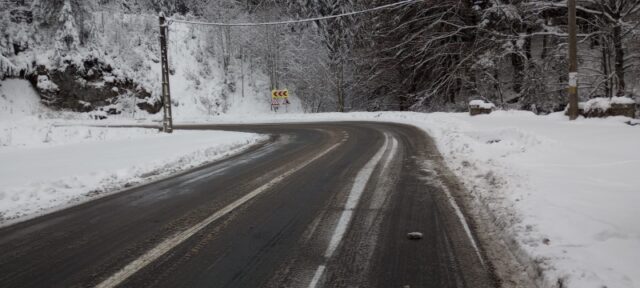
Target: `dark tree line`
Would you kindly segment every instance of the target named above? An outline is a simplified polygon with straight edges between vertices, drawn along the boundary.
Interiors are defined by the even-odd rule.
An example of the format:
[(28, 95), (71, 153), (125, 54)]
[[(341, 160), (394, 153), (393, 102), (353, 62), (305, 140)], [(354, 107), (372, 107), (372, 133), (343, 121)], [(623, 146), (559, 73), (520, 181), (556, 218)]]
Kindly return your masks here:
[[(308, 111), (391, 110), (463, 110), (470, 99), (482, 98), (503, 106), (547, 112), (561, 110), (566, 105), (567, 67), (567, 9), (565, 0), (422, 0), (380, 11), (333, 19), (296, 24), (262, 27), (211, 29), (210, 46), (221, 46), (227, 64), (235, 57), (244, 61), (251, 60), (256, 69), (262, 69), (269, 78), (272, 88), (288, 86), (302, 99)], [(395, 3), (399, 0), (225, 0), (217, 1), (195, 0), (99, 0), (91, 1), (69, 0), (32, 0), (44, 13), (38, 14), (41, 23), (58, 23), (66, 3), (72, 7), (79, 36), (68, 41), (69, 45), (84, 45), (96, 27), (84, 27), (86, 13), (76, 12), (114, 9), (126, 13), (149, 15), (160, 11), (183, 18), (224, 22), (262, 22), (332, 15)], [(578, 0), (580, 96), (584, 100), (594, 97), (635, 96), (639, 88), (635, 80), (640, 73), (640, 0)], [(5, 58), (0, 64), (4, 70), (11, 68)], [(67, 37), (64, 30), (56, 28), (61, 37)]]
[[(445, 110), (463, 108), (469, 98), (484, 98), (503, 105), (511, 105), (520, 108), (536, 108), (544, 111), (561, 110), (566, 102), (564, 89), (567, 81), (567, 47), (566, 43), (567, 9), (565, 1), (468, 1), (428, 0), (360, 19), (366, 22), (357, 33), (366, 39), (356, 39), (359, 54), (367, 60), (359, 61), (357, 79), (358, 93), (370, 94), (370, 101), (361, 102), (361, 109), (385, 109), (390, 106), (402, 110)], [(631, 95), (635, 87), (626, 86), (628, 80), (637, 76), (638, 58), (633, 51), (639, 44), (640, 1), (630, 0), (578, 0), (580, 40), (580, 64), (582, 96), (586, 98), (598, 96), (620, 96)], [(390, 3), (394, 1), (380, 1), (372, 5)]]
[[(501, 105), (547, 112), (563, 109), (566, 103), (567, 63), (567, 12), (566, 1), (503, 0), (424, 0), (388, 10), (333, 20), (322, 20), (305, 30), (306, 33), (318, 33), (327, 52), (326, 59), (332, 73), (336, 110), (454, 110), (466, 108), (467, 99), (483, 98)], [(638, 54), (634, 52), (640, 44), (640, 0), (578, 0), (580, 87), (583, 100), (593, 97), (634, 96), (635, 86), (628, 85), (638, 74)], [(288, 1), (287, 8), (291, 16), (329, 15), (398, 2), (394, 0), (367, 1), (363, 3), (334, 0)]]

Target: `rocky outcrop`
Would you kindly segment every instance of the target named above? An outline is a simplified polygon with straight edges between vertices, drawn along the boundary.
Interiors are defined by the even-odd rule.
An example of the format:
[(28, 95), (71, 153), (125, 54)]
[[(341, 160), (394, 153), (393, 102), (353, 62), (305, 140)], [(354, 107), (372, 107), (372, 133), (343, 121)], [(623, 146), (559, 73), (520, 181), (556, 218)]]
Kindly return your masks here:
[[(43, 66), (38, 66), (33, 73), (25, 76), (33, 85), (40, 94), (44, 103), (49, 106), (60, 109), (66, 109), (79, 112), (87, 112), (97, 110), (115, 104), (122, 97), (135, 97), (140, 101), (136, 101), (138, 107), (150, 113), (158, 113), (162, 106), (159, 100), (154, 99), (150, 93), (130, 79), (115, 77), (112, 73), (114, 69), (109, 65), (101, 62), (97, 57), (83, 60), (81, 68), (77, 64), (67, 63), (65, 70), (50, 70)], [(119, 114), (119, 111), (109, 108), (110, 114)]]
[(33, 21), (33, 14), (30, 10), (23, 8), (19, 9), (15, 9), (11, 10), (9, 14), (10, 16), (10, 21), (14, 23), (24, 23), (31, 24)]

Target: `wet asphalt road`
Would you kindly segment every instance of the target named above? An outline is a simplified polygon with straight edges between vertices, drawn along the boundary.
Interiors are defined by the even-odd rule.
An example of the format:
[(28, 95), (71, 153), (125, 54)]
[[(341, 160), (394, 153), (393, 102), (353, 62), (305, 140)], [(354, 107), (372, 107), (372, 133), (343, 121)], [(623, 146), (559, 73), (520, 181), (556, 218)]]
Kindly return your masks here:
[[(488, 264), (481, 256), (481, 249), (464, 225), (446, 193), (446, 183), (455, 181), (442, 173), (442, 160), (430, 138), (417, 128), (396, 124), (351, 122), (226, 126), (183, 126), (179, 129), (216, 129), (255, 132), (272, 135), (270, 141), (254, 147), (239, 155), (153, 183), (131, 189), (58, 212), (0, 229), (0, 287), (375, 287), (496, 287)], [(406, 233), (420, 231), (424, 237), (419, 240), (408, 240)]]

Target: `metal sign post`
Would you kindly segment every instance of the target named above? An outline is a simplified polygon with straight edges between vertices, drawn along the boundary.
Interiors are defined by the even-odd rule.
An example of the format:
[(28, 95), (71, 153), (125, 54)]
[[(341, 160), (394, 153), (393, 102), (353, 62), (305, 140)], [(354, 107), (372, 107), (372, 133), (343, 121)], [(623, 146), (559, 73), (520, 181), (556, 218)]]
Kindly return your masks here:
[(160, 30), (160, 35), (162, 76), (162, 100), (164, 113), (163, 124), (163, 132), (172, 133), (173, 129), (171, 106), (170, 86), (169, 81), (169, 75), (168, 54), (167, 47), (168, 27), (164, 13), (161, 12), (159, 16)]

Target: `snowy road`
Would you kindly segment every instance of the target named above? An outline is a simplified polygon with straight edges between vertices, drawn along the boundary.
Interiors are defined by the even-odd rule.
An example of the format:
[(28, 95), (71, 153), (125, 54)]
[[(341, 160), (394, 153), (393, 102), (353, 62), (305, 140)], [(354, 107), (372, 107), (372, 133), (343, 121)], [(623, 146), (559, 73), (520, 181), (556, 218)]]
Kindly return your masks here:
[[(326, 123), (229, 126), (190, 126), (185, 129), (217, 129), (272, 134), (272, 140), (228, 159), (154, 183), (139, 187), (5, 228), (0, 230), (0, 287), (7, 287), (319, 287), (494, 287), (493, 277), (473, 234), (455, 201), (457, 182), (446, 169), (432, 140), (417, 128), (396, 124), (350, 122), (346, 123)], [(423, 238), (419, 240), (407, 239), (408, 232), (422, 232)]]

